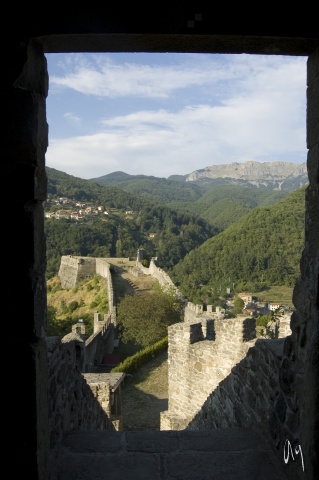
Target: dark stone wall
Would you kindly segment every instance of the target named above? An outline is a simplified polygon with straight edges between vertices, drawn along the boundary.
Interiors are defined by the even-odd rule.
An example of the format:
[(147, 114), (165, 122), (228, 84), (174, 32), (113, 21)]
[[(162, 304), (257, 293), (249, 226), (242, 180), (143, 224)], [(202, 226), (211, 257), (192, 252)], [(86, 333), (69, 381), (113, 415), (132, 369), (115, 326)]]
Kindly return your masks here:
[(283, 347), (284, 339), (259, 339), (249, 349), (244, 357), (233, 366), (229, 375), (219, 383), (217, 388), (211, 393), (198, 413), (190, 422), (187, 428), (193, 430), (219, 428), (233, 428), (238, 427), (242, 428), (257, 429), (263, 432), (264, 436), (273, 443), (276, 448), (280, 450), (283, 458), (283, 448), (285, 440), (285, 432), (283, 435), (283, 428), (286, 416), (286, 407), (283, 403), (278, 380), (280, 365), (283, 353)]
[(115, 430), (114, 426), (96, 398), (77, 364), (75, 342), (70, 341), (64, 343), (57, 337), (47, 337), (46, 341), (47, 343), (49, 374), (48, 380), (50, 423), (50, 438), (51, 458), (50, 462), (54, 463), (54, 458), (58, 451), (58, 447), (62, 439), (64, 432), (79, 431)]
[[(4, 320), (9, 320), (18, 303), (21, 308), (21, 320), (15, 334), (15, 349), (10, 357), (9, 374), (16, 374), (20, 395), (11, 395), (4, 405), (4, 411), (10, 415), (9, 430), (3, 432), (6, 439), (10, 438), (13, 430), (19, 439), (14, 454), (14, 475), (21, 478), (27, 476), (35, 480), (49, 480), (50, 437), (48, 389), (48, 369), (46, 343), (46, 285), (45, 281), (46, 255), (43, 206), (46, 196), (45, 154), (48, 144), (48, 129), (45, 103), (48, 92), (48, 77), (44, 52), (161, 51), (223, 53), (246, 53), (308, 56), (307, 111), (307, 146), (309, 151), (307, 160), (310, 184), (306, 194), (306, 219), (305, 246), (301, 261), (301, 277), (294, 291), (295, 312), (291, 325), (292, 333), (285, 345), (283, 362), (280, 375), (284, 401), (294, 409), (297, 420), (294, 430), (303, 449), (307, 480), (313, 480), (318, 470), (318, 282), (318, 220), (319, 83), (319, 49), (318, 28), (312, 5), (304, 4), (294, 12), (287, 23), (287, 13), (284, 9), (282, 15), (270, 9), (259, 15), (261, 23), (246, 13), (247, 21), (236, 22), (236, 27), (230, 27), (228, 6), (218, 12), (205, 10), (202, 21), (194, 21), (195, 10), (180, 4), (146, 11), (133, 5), (116, 14), (106, 5), (92, 3), (67, 10), (56, 4), (49, 10), (39, 7), (37, 11), (29, 4), (9, 4), (3, 16), (6, 29), (3, 38), (3, 111), (1, 173), (3, 187), (2, 248), (5, 255), (2, 272), (5, 285), (4, 306)], [(304, 479), (305, 475), (293, 461), (288, 464), (290, 479)], [(8, 455), (3, 467), (12, 470), (12, 457)], [(243, 17), (242, 7), (238, 18)]]

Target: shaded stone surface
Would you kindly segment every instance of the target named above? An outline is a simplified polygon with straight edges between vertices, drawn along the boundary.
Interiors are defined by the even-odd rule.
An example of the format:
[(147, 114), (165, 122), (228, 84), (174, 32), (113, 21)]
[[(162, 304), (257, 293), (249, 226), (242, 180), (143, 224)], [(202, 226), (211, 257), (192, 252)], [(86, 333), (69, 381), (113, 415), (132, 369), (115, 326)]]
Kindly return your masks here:
[(256, 431), (240, 429), (220, 429), (218, 430), (188, 431), (98, 432), (88, 432), (74, 433), (66, 436), (59, 450), (53, 471), (52, 480), (121, 480), (125, 479), (134, 480), (216, 480), (286, 480), (284, 456), (281, 463), (264, 439)]

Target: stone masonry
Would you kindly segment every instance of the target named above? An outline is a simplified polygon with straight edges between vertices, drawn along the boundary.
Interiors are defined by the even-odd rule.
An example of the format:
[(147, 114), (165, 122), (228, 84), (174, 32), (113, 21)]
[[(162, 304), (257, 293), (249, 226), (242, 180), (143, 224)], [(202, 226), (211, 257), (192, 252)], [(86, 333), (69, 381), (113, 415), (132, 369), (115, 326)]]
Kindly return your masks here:
[[(81, 430), (81, 418), (85, 429), (86, 404), (78, 396), (82, 391), (77, 382), (70, 382), (74, 390), (49, 381), (49, 372), (55, 374), (55, 369), (74, 372), (74, 368), (64, 364), (66, 354), (57, 357), (53, 373), (48, 362), (53, 355), (47, 338), (46, 267), (46, 244), (43, 206), (47, 196), (46, 155), (49, 144), (49, 126), (46, 114), (46, 100), (50, 86), (45, 54), (73, 52), (170, 52), (211, 54), (286, 55), (307, 56), (305, 91), (306, 107), (306, 130), (304, 141), (309, 182), (305, 195), (305, 240), (300, 262), (300, 276), (296, 279), (293, 296), (294, 311), (290, 322), (291, 334), (274, 342), (283, 343), (283, 355), (275, 349), (257, 350), (261, 346), (272, 345), (270, 340), (255, 341), (256, 360), (264, 370), (267, 360), (273, 373), (279, 363), (277, 378), (267, 378), (268, 373), (260, 371), (260, 395), (273, 387), (277, 393), (269, 398), (275, 409), (275, 415), (265, 419), (264, 426), (273, 437), (281, 463), (285, 442), (288, 438), (294, 448), (302, 447), (305, 470), (290, 456), (285, 467), (289, 480), (316, 480), (319, 468), (319, 385), (318, 381), (319, 307), (319, 38), (313, 2), (282, 10), (264, 9), (263, 15), (252, 16), (252, 7), (241, 8), (240, 33), (236, 22), (229, 22), (234, 13), (227, 5), (221, 5), (219, 15), (207, 7), (198, 11), (186, 4), (161, 6), (150, 16), (143, 6), (124, 6), (117, 10), (104, 3), (77, 4), (73, 9), (52, 8), (49, 15), (47, 9), (33, 6), (26, 2), (18, 4), (11, 2), (6, 7), (3, 60), (3, 131), (1, 172), (3, 184), (10, 187), (10, 206), (3, 210), (5, 228), (2, 237), (3, 242), (5, 286), (4, 318), (12, 318), (12, 307), (19, 301), (23, 308), (23, 318), (14, 338), (17, 354), (10, 357), (8, 386), (12, 372), (19, 372), (19, 392), (24, 392), (22, 409), (20, 395), (6, 395), (3, 410), (10, 420), (4, 432), (4, 438), (11, 438), (13, 431), (19, 436), (19, 446), (4, 456), (3, 471), (10, 471), (13, 467), (16, 478), (28, 477), (37, 480), (53, 480), (117, 478), (145, 479), (198, 478), (204, 480), (232, 478), (258, 479), (275, 478), (277, 471), (267, 469), (267, 461), (258, 474), (247, 475), (251, 459), (250, 451), (244, 452), (248, 461), (239, 476), (237, 469), (227, 477), (224, 473), (234, 457), (227, 454), (220, 462), (221, 474), (196, 468), (199, 464), (208, 469), (216, 462), (216, 454), (198, 441), (190, 456), (188, 450), (183, 457), (179, 445), (169, 460), (174, 469), (167, 469), (157, 461), (163, 458), (159, 444), (169, 447), (166, 432), (152, 432), (155, 443), (142, 431), (133, 454), (131, 447), (123, 469), (123, 447), (132, 444), (120, 441), (117, 459), (101, 456), (101, 442), (92, 443), (85, 432), (86, 449), (78, 449), (79, 455), (75, 455), (76, 443), (71, 444), (62, 464), (53, 477), (50, 462), (52, 444), (51, 426), (54, 418), (67, 427), (74, 425)], [(145, 450), (156, 449), (152, 470), (145, 471)], [(68, 395), (75, 410), (67, 410), (61, 415), (60, 400)], [(236, 393), (240, 400), (244, 394), (245, 384), (238, 377), (244, 391)], [(141, 465), (141, 471), (132, 474), (132, 465)], [(206, 411), (202, 419), (209, 418), (208, 429), (213, 419)], [(206, 432), (199, 429), (196, 433), (203, 440)], [(11, 254), (16, 239), (19, 249)], [(99, 432), (117, 436), (121, 432)], [(251, 396), (252, 409), (257, 398)], [(100, 423), (92, 417), (92, 426)], [(208, 443), (216, 445), (220, 437)], [(283, 427), (279, 438), (276, 433)], [(242, 365), (239, 361), (238, 374)]]
[[(173, 325), (168, 328), (168, 410), (161, 413), (161, 430), (172, 430), (216, 428), (257, 428), (278, 447), (281, 439), (290, 431), (291, 439), (295, 423), (293, 410), (283, 402), (283, 398), (280, 394), (279, 372), (282, 359), (285, 337), (291, 334), (289, 326), (290, 316), (285, 315), (277, 321), (271, 332), (275, 338), (256, 339), (256, 321), (254, 317), (239, 316), (233, 319), (225, 318), (222, 310), (213, 313), (210, 305), (204, 310), (203, 305), (196, 305), (188, 302), (185, 311), (183, 323)], [(283, 423), (284, 417), (286, 421), (285, 429)]]
[[(197, 429), (208, 425), (212, 428), (226, 428), (234, 427), (255, 428), (257, 424), (269, 436), (264, 420), (278, 423), (277, 411), (280, 406), (278, 378), (279, 365), (283, 354), (283, 341), (256, 340), (256, 321), (253, 317), (239, 316), (234, 319), (225, 318), (225, 311), (219, 307), (214, 312), (211, 304), (206, 306), (186, 302), (184, 310), (184, 321), (168, 328), (169, 345), (168, 350), (168, 410), (161, 413), (161, 430)], [(97, 311), (94, 317), (94, 334), (86, 341), (81, 366), (83, 372), (91, 372), (100, 350), (99, 358), (106, 351), (112, 351), (113, 345), (105, 343), (105, 332), (112, 318), (108, 315), (102, 322)], [(110, 385), (103, 377), (91, 379), (92, 373), (86, 373), (86, 378), (92, 391), (106, 413), (110, 416)], [(163, 285), (174, 289), (182, 295), (175, 286), (167, 273), (157, 267), (153, 258), (149, 268), (144, 267), (137, 261), (136, 268), (141, 269), (143, 274), (152, 275)], [(290, 326), (290, 315), (285, 315), (273, 325), (269, 326), (273, 338), (279, 339), (291, 334)], [(113, 291), (112, 280), (109, 265), (104, 259), (94, 259), (81, 257), (81, 262), (76, 261), (76, 265), (91, 265), (99, 266), (98, 272), (109, 279), (110, 287)], [(63, 278), (71, 278), (74, 268), (69, 257), (61, 259), (61, 270)], [(281, 427), (272, 425), (272, 436), (280, 438)], [(272, 382), (265, 382), (265, 374)], [(121, 428), (121, 417), (116, 428)], [(91, 275), (96, 274), (97, 269), (91, 271)], [(80, 279), (77, 274), (74, 278)]]
[(256, 342), (255, 319), (244, 317), (238, 317), (233, 319), (218, 318), (214, 319), (206, 319), (199, 323), (184, 322), (180, 324), (176, 324), (168, 328), (168, 366), (169, 370), (168, 385), (168, 411), (161, 414), (161, 430), (172, 429), (178, 430), (185, 428), (201, 408), (208, 396), (231, 372), (232, 368), (246, 356), (248, 349)]
[[(246, 428), (259, 430), (278, 448), (283, 438), (293, 439), (291, 433), (295, 425), (296, 418), (292, 409), (284, 403), (283, 398), (280, 394), (280, 387), (278, 379), (278, 375), (283, 356), (284, 338), (280, 339), (260, 339), (248, 342), (247, 354), (232, 367), (230, 373), (222, 379), (209, 395), (199, 410), (190, 421), (186, 428), (192, 430), (206, 428), (210, 429), (231, 428)], [(290, 431), (288, 438), (283, 423), (285, 417)]]
[(86, 430), (90, 431), (95, 430), (114, 430), (115, 428), (99, 402), (97, 400), (78, 366), (76, 356), (77, 349), (72, 341), (63, 342), (57, 337), (47, 337), (48, 357), (48, 363), (50, 422), (50, 443), (53, 457), (55, 453), (55, 446), (59, 444), (64, 432), (69, 431)]
[(113, 284), (112, 280), (111, 267), (105, 258), (89, 257), (84, 257), (67, 255), (62, 257), (58, 274), (63, 288), (74, 288), (79, 281), (84, 279), (91, 278), (95, 275), (99, 275), (105, 278), (107, 282), (108, 306), (111, 317), (111, 321), (116, 325), (116, 309), (113, 291)]
[[(111, 313), (105, 314), (102, 320), (98, 311), (94, 313), (93, 327), (93, 333), (89, 338), (85, 334), (85, 325), (80, 322), (72, 326), (72, 331), (61, 339), (54, 337), (47, 337), (49, 355), (48, 359), (50, 388), (53, 414), (51, 418), (51, 442), (53, 446), (60, 441), (64, 432), (82, 429), (89, 431), (94, 430), (120, 430), (122, 426), (121, 403), (121, 384), (125, 377), (125, 373), (96, 373), (96, 368), (102, 361), (105, 355), (113, 352), (116, 332), (116, 310), (113, 304), (113, 287), (109, 264), (103, 259), (87, 257), (79, 257), (63, 256), (61, 260), (59, 272), (61, 283), (66, 288), (74, 288), (83, 277), (91, 277), (96, 274), (100, 274), (108, 280), (107, 292)], [(52, 447), (53, 457), (56, 450)]]
[(58, 275), (61, 281), (62, 288), (74, 288), (79, 280), (93, 277), (96, 271), (96, 259), (92, 257), (85, 257), (66, 255), (68, 256), (62, 256), (59, 270)]
[[(282, 432), (276, 423), (276, 404), (279, 415), (281, 407), (278, 384), (279, 361), (282, 355), (283, 341), (267, 344), (266, 340), (256, 341), (255, 318), (243, 316), (232, 319), (225, 318), (223, 309), (218, 308), (214, 313), (211, 304), (205, 307), (188, 302), (184, 310), (184, 322), (169, 327), (169, 349), (168, 353), (169, 371), (169, 409), (161, 414), (161, 431), (177, 430), (228, 429), (251, 429), (252, 433), (257, 427), (268, 438), (269, 432), (265, 425), (270, 424), (272, 434), (278, 443)], [(73, 325), (71, 333), (62, 339), (62, 346), (56, 338), (55, 343), (51, 341), (50, 380), (53, 401), (57, 396), (61, 399), (55, 404), (55, 414), (52, 418), (52, 461), (56, 467), (58, 461), (54, 445), (59, 444), (63, 433), (84, 430), (88, 432), (101, 430), (108, 431), (122, 429), (121, 401), (121, 385), (125, 377), (125, 373), (111, 374), (92, 372), (89, 366), (93, 367), (92, 352), (104, 351), (106, 347), (104, 338), (111, 324), (111, 317), (106, 315), (102, 322), (97, 311), (94, 316), (94, 334), (86, 341), (84, 325)], [(69, 369), (56, 369), (57, 365), (64, 366), (73, 364), (72, 374)], [(78, 408), (89, 413), (83, 418), (79, 415)], [(277, 334), (280, 330), (280, 322), (277, 326)], [(60, 385), (65, 385), (66, 389), (61, 389)], [(171, 279), (167, 284), (173, 286)], [(85, 367), (87, 373), (81, 373)], [(165, 280), (170, 277), (165, 273)], [(92, 423), (91, 414), (95, 417)], [(235, 436), (241, 430), (236, 430)], [(58, 377), (63, 376), (59, 382)]]

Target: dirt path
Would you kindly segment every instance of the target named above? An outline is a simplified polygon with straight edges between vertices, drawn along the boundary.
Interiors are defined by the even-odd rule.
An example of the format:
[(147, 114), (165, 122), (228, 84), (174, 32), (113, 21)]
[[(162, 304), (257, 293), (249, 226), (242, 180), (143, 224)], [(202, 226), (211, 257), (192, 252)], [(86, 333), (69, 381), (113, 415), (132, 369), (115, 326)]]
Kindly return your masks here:
[(136, 261), (124, 260), (118, 260), (113, 258), (111, 259), (107, 259), (108, 263), (110, 263), (113, 268), (112, 278), (113, 282), (114, 293), (116, 304), (120, 299), (120, 298), (126, 295), (138, 294), (142, 292), (146, 292), (151, 290), (153, 286), (157, 283), (157, 280), (152, 277), (148, 275), (141, 274), (137, 276), (132, 273), (132, 268), (134, 268), (136, 264)]
[[(122, 400), (123, 430), (160, 430), (160, 412), (168, 409), (168, 377), (167, 350), (157, 356), (141, 368), (131, 376), (127, 376), (122, 387)], [(135, 276), (130, 270), (136, 265), (136, 261), (130, 261), (111, 259), (106, 259), (113, 267), (112, 279), (113, 283), (114, 293), (116, 303), (125, 295), (137, 295), (142, 292), (150, 291), (157, 282), (153, 277), (146, 275)]]
[(123, 430), (160, 430), (160, 412), (168, 409), (168, 374), (167, 351), (161, 353), (141, 368), (131, 376), (127, 376), (124, 381), (122, 400)]

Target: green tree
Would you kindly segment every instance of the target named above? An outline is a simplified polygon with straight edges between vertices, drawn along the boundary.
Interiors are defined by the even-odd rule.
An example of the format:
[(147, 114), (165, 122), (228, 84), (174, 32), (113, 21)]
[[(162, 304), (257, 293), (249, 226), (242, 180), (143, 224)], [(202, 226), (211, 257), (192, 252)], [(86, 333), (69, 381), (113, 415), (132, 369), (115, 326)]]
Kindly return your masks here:
[(261, 315), (257, 317), (256, 321), (256, 325), (259, 326), (264, 327), (266, 328), (268, 324), (271, 320), (271, 318), (272, 318), (270, 314), (265, 314), (267, 315)]
[(77, 301), (74, 301), (70, 302), (70, 303), (68, 307), (69, 312), (72, 313), (79, 308), (79, 303)]
[(244, 302), (240, 297), (236, 296), (234, 299), (234, 309), (236, 313), (242, 313), (242, 311), (244, 307)]
[(125, 296), (120, 302), (117, 309), (117, 316), (119, 335), (123, 342), (133, 341), (137, 345), (143, 348), (155, 343), (167, 335), (167, 327), (182, 320), (182, 303), (173, 292), (163, 290), (155, 287), (151, 294), (131, 295)]
[(59, 330), (57, 326), (57, 319), (56, 321), (57, 309), (52, 306), (48, 306), (47, 309), (47, 335), (50, 336), (59, 336)]

